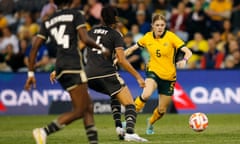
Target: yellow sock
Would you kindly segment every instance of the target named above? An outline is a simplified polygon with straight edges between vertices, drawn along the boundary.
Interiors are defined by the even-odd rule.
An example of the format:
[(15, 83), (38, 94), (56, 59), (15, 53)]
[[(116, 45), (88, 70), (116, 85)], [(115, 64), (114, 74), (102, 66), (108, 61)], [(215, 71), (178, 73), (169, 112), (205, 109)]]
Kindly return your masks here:
[(136, 112), (140, 112), (143, 108), (145, 105), (145, 103), (140, 97), (139, 95), (135, 100), (135, 102)]
[(161, 116), (158, 110), (158, 108), (155, 108), (155, 109), (152, 115), (149, 120), (149, 122), (152, 126)]

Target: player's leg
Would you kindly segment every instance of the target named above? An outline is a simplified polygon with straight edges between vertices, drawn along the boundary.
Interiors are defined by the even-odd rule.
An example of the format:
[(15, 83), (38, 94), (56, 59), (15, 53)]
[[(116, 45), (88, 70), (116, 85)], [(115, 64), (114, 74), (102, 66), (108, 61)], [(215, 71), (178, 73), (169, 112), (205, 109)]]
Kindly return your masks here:
[[(75, 92), (77, 93), (81, 92), (82, 97), (77, 99), (76, 97), (76, 102), (79, 108), (80, 108), (81, 105), (83, 105), (83, 103), (86, 103), (86, 108), (83, 115), (83, 121), (86, 132), (86, 134), (88, 138), (90, 144), (97, 144), (98, 142), (98, 135), (97, 130), (94, 123), (94, 119), (93, 104), (89, 94), (87, 91), (87, 85), (84, 85), (83, 89), (79, 90), (81, 91)], [(83, 107), (85, 107), (84, 105)]]
[[(60, 130), (75, 120), (79, 119), (85, 116), (86, 116), (87, 120), (84, 119), (84, 123), (85, 125), (86, 131), (91, 130), (91, 138), (89, 137), (88, 136), (90, 143), (95, 144), (97, 143), (97, 134), (96, 129), (94, 125), (92, 109), (91, 111), (92, 106), (90, 102), (90, 98), (87, 92), (87, 84), (81, 84), (70, 90), (69, 91), (72, 101), (73, 110), (71, 112), (67, 112), (61, 115), (55, 120), (43, 128), (42, 127), (40, 133), (45, 133), (46, 136), (56, 132)], [(38, 141), (40, 140), (36, 140), (38, 144), (46, 144)]]
[(124, 138), (125, 132), (123, 128), (122, 129), (121, 116), (121, 105), (117, 98), (116, 100), (115, 94), (119, 92), (124, 84), (124, 83), (123, 79), (122, 81), (118, 74), (113, 74), (110, 76), (103, 77), (97, 78), (89, 78), (88, 81), (88, 87), (98, 92), (111, 96), (111, 106), (113, 119), (115, 124), (116, 132), (119, 138), (120, 139), (122, 140)]
[(111, 99), (111, 103), (112, 115), (115, 123), (115, 127), (122, 127), (121, 118), (121, 105), (117, 98), (114, 96), (112, 96)]
[(119, 102), (125, 106), (125, 111), (126, 129), (125, 140), (127, 141), (131, 141), (146, 142), (147, 140), (138, 136), (139, 135), (135, 134), (135, 127), (137, 114), (136, 111), (133, 99), (131, 94), (130, 91), (127, 86), (124, 86), (122, 89), (116, 96), (118, 98)]
[(113, 119), (115, 123), (116, 131), (120, 140), (123, 140), (124, 138), (125, 132), (122, 126), (121, 115), (121, 105), (117, 98), (114, 96), (112, 96), (111, 99), (111, 106)]
[(166, 113), (169, 106), (172, 100), (171, 96), (173, 95), (174, 89), (175, 81), (171, 81), (163, 80), (159, 78), (156, 79), (156, 80), (158, 83), (158, 90), (159, 96), (158, 103), (158, 107), (154, 109), (152, 116), (147, 120), (147, 127), (146, 134), (154, 134), (153, 127), (153, 125), (158, 119), (162, 118), (165, 113)]
[(169, 106), (171, 102), (171, 96), (166, 96), (168, 95), (161, 94), (159, 97), (159, 105), (154, 109), (153, 113), (149, 119), (147, 119), (147, 127), (146, 134), (154, 134), (153, 128), (153, 124), (158, 120), (162, 118), (167, 111), (167, 109)]
[(136, 111), (139, 112), (144, 108), (146, 102), (155, 90), (157, 88), (157, 84), (154, 79), (150, 78), (147, 78), (145, 81), (146, 87), (144, 87), (142, 94), (135, 99), (135, 101)]

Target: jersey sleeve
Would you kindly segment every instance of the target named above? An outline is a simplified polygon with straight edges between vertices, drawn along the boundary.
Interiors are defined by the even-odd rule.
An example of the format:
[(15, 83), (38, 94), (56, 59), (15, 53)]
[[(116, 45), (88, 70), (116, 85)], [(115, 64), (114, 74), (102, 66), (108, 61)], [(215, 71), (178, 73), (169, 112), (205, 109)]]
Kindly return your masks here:
[(48, 31), (46, 27), (44, 22), (42, 23), (41, 24), (41, 25), (39, 33), (38, 32), (37, 36), (45, 40), (47, 39), (48, 35)]
[(114, 33), (114, 37), (113, 38), (115, 42), (114, 41), (114, 46), (115, 48), (120, 47), (124, 47), (124, 43), (123, 38), (119, 32), (115, 31)]
[(144, 48), (146, 46), (147, 38), (147, 34), (149, 33), (146, 34), (137, 41), (137, 45), (140, 47)]
[(171, 39), (172, 37), (172, 42), (175, 48), (177, 49), (181, 48), (185, 46), (185, 42), (175, 34), (173, 33), (172, 32)]
[(78, 29), (81, 27), (87, 26), (86, 25), (85, 20), (82, 14), (78, 11), (76, 11), (75, 16), (74, 24), (77, 30)]

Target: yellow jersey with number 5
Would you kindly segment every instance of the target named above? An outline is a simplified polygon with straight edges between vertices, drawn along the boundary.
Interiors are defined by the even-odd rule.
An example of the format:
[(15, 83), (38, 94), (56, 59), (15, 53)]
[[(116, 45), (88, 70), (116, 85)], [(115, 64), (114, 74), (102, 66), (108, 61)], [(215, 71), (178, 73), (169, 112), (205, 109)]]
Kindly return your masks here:
[(161, 79), (165, 80), (174, 81), (176, 80), (176, 72), (175, 61), (175, 57), (177, 50), (185, 45), (184, 41), (180, 39), (177, 35), (170, 31), (166, 30), (162, 35), (160, 38), (155, 38), (154, 34), (153, 32), (149, 32), (147, 33), (137, 42), (140, 47), (146, 48), (149, 53), (150, 59), (149, 57), (149, 61), (147, 65), (147, 71), (151, 71), (158, 75)]

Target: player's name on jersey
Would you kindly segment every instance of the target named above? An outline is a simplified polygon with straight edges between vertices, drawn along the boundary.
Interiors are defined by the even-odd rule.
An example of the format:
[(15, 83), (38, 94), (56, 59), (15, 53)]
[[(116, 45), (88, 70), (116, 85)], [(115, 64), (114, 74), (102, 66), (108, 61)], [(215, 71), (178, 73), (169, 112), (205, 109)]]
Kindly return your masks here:
[(107, 30), (103, 29), (99, 28), (101, 29), (95, 29), (93, 33), (96, 34), (101, 34), (105, 35), (109, 32)]
[(67, 15), (63, 15), (57, 16), (45, 22), (46, 29), (47, 28), (48, 28), (53, 25), (59, 22), (71, 22), (73, 19), (73, 15), (71, 14), (65, 14)]

